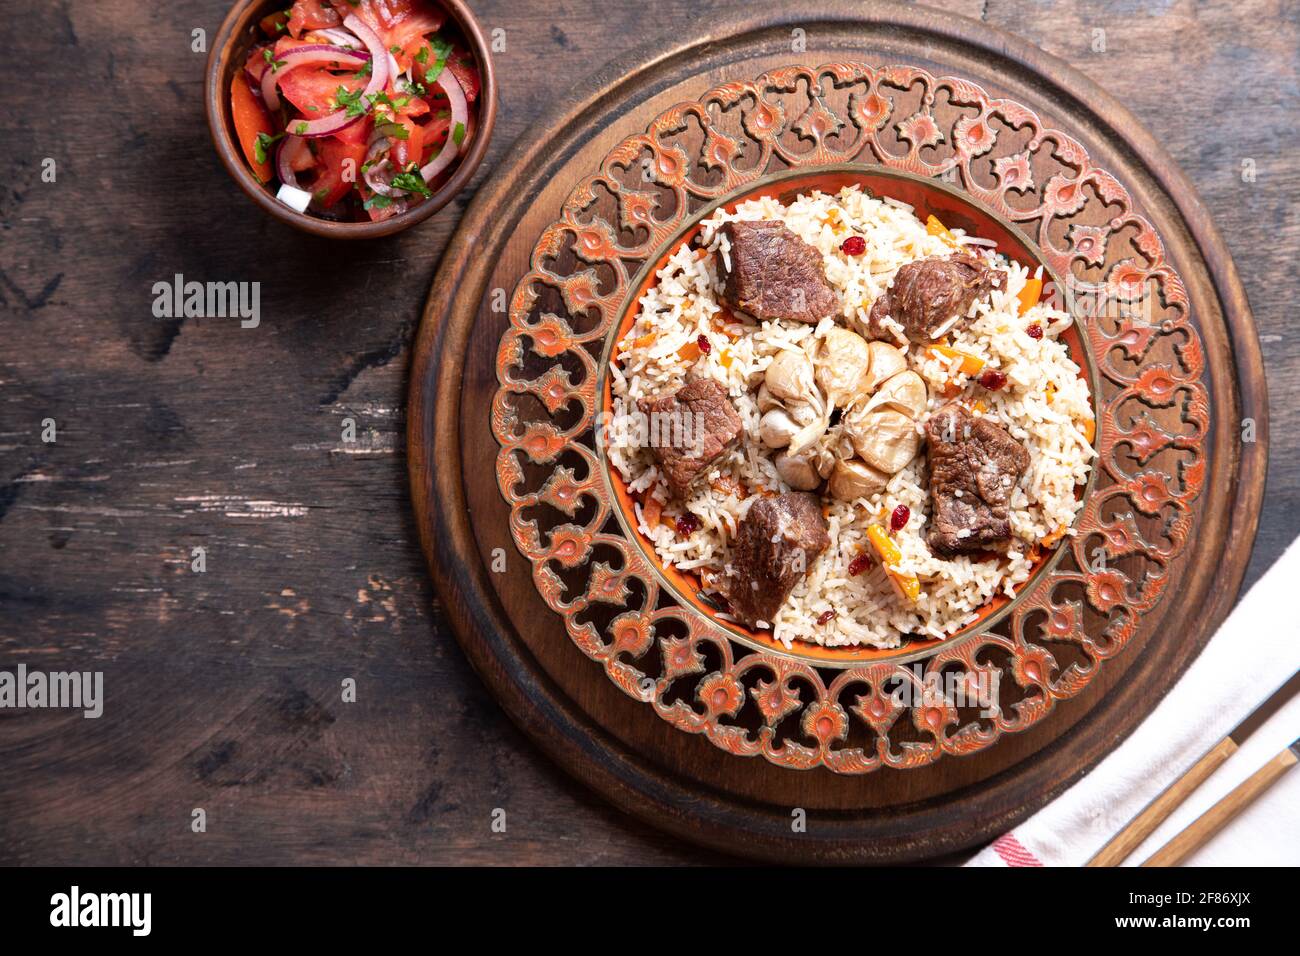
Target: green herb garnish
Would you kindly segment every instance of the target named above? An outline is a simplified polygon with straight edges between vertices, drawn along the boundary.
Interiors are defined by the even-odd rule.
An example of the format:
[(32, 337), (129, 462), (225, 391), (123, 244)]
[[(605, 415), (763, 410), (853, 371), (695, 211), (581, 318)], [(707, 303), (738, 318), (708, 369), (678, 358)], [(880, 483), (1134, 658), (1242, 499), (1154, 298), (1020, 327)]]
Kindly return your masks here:
[(445, 67), (449, 56), (452, 50), (452, 44), (435, 35), (431, 45), (435, 56), (435, 63), (425, 74), (425, 82), (431, 84), (436, 81)]
[(259, 164), (267, 162), (267, 151), (273, 144), (286, 135), (284, 132), (272, 135), (260, 131), (257, 135), (254, 146), (254, 155), (256, 160)]
[(394, 176), (390, 184), (393, 188), (400, 189), (410, 193), (415, 193), (427, 198), (432, 195), (422, 177), (412, 172), (403, 172)]
[(346, 116), (353, 117), (360, 116), (367, 112), (370, 104), (366, 103), (362, 96), (363, 90), (350, 91), (344, 86), (340, 85), (337, 89), (334, 99), (338, 108), (346, 110)]

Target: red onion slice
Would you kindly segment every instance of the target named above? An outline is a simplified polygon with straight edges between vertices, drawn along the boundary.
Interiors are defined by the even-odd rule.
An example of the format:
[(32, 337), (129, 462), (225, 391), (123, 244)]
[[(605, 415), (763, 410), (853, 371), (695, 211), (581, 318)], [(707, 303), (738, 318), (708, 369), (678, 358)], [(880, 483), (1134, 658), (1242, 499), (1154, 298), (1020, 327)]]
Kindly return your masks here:
[(303, 38), (314, 40), (318, 39), (331, 44), (359, 49), (364, 45), (352, 32), (339, 28), (325, 28), (308, 32)]
[(367, 185), (376, 193), (389, 197), (393, 196), (393, 191), (381, 174), (386, 168), (390, 169), (391, 165), (386, 155), (382, 161), (376, 162), (380, 156), (385, 154), (390, 147), (389, 139), (376, 128), (371, 135), (363, 164), (366, 168), (363, 173), (363, 178)]
[(289, 134), (305, 138), (317, 138), (335, 134), (349, 127), (365, 118), (365, 113), (349, 116), (346, 109), (341, 109), (320, 119), (309, 121), (298, 119), (290, 120), (285, 129)]
[(371, 60), (370, 55), (340, 47), (317, 44), (310, 44), (285, 51), (276, 61), (280, 64), (278, 69), (269, 68), (263, 71), (261, 79), (261, 92), (266, 106), (272, 110), (277, 109), (280, 103), (277, 87), (280, 78), (293, 69), (309, 64), (336, 62), (342, 66), (361, 67)]
[(395, 196), (395, 191), (383, 177), (384, 170), (391, 168), (391, 164), (387, 158), (382, 161), (367, 168), (363, 175), (365, 182), (375, 193), (387, 197)]
[(292, 143), (296, 145), (299, 138), (291, 135), (286, 135), (280, 142), (276, 155), (276, 169), (278, 177), (283, 184), (296, 188), (300, 188), (296, 175), (288, 160), (288, 148)]
[(468, 127), (468, 107), (464, 92), (451, 70), (444, 69), (436, 81), (446, 94), (450, 105), (452, 114), (447, 139), (438, 155), (422, 168), (420, 172), (425, 182), (429, 182), (446, 168), (459, 153), (459, 146), (454, 139), (458, 125), (467, 131)]
[(365, 45), (369, 52), (372, 65), (371, 79), (364, 92), (364, 98), (368, 103), (373, 95), (385, 87), (389, 74), (389, 54), (379, 36), (363, 21), (355, 14), (350, 14), (343, 20), (343, 25), (354, 33)]

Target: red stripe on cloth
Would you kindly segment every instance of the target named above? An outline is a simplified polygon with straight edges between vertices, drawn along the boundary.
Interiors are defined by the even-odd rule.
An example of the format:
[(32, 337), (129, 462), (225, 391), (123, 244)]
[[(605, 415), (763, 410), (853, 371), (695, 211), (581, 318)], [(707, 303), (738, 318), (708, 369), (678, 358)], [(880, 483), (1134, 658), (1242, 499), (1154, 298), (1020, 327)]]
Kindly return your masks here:
[(1009, 867), (1043, 867), (1042, 863), (1014, 837), (1013, 833), (1008, 832), (994, 842), (992, 846), (995, 851)]

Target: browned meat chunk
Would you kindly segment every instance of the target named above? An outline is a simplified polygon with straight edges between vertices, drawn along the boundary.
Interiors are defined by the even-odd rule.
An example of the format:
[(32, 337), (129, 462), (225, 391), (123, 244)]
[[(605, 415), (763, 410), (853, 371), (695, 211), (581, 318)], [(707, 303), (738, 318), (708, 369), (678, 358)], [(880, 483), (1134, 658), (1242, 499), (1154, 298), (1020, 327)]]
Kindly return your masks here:
[(638, 407), (648, 420), (647, 434), (649, 446), (674, 497), (685, 498), (696, 476), (719, 458), (741, 433), (744, 424), (732, 404), (723, 385), (710, 378), (690, 374), (676, 392), (654, 400), (642, 400)]
[(964, 328), (969, 322), (966, 315), (972, 303), (996, 289), (1003, 289), (1006, 275), (971, 255), (958, 254), (945, 258), (928, 258), (905, 264), (896, 272), (892, 286), (873, 302), (868, 321), (868, 338), (888, 340), (894, 338), (882, 323), (886, 316), (902, 326), (909, 341), (924, 344), (934, 341), (950, 331)]
[(807, 492), (791, 492), (774, 497), (764, 497), (754, 502), (739, 526), (731, 560), (733, 572), (727, 595), (734, 615), (752, 628), (760, 621), (770, 623), (797, 583), (831, 542), (818, 497)]
[(983, 550), (1007, 541), (1011, 534), (1008, 504), (1013, 491), (1030, 464), (1028, 452), (1000, 426), (989, 418), (972, 416), (963, 406), (953, 403), (940, 408), (926, 423), (930, 469), (931, 514), (928, 541), (931, 551), (947, 558), (959, 553)]
[(733, 308), (753, 316), (756, 320), (786, 319), (813, 324), (838, 311), (838, 296), (825, 278), (823, 258), (816, 249), (802, 240), (779, 221), (728, 222), (720, 230), (730, 243), (730, 270), (725, 270), (725, 281), (722, 298)]

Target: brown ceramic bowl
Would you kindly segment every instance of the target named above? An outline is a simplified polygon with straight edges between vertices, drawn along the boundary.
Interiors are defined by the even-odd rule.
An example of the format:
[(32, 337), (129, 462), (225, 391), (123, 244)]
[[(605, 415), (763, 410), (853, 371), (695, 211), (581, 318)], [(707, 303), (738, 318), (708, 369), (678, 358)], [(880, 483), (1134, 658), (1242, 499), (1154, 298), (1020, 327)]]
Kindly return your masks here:
[(212, 43), (205, 78), (205, 108), (212, 140), (224, 166), (246, 194), (270, 215), (291, 226), (316, 235), (340, 239), (374, 238), (394, 234), (422, 221), (438, 211), (466, 186), (484, 157), (494, 125), (497, 103), (497, 88), (489, 48), (479, 24), (463, 0), (436, 0), (464, 35), (480, 68), (482, 89), (477, 102), (478, 124), (469, 152), (461, 158), (449, 180), (435, 194), (402, 214), (377, 222), (338, 222), (299, 212), (276, 200), (273, 186), (260, 184), (248, 168), (230, 116), (229, 88), (234, 72), (242, 67), (248, 50), (256, 40), (259, 19), (286, 7), (284, 0), (241, 0), (231, 8)]

